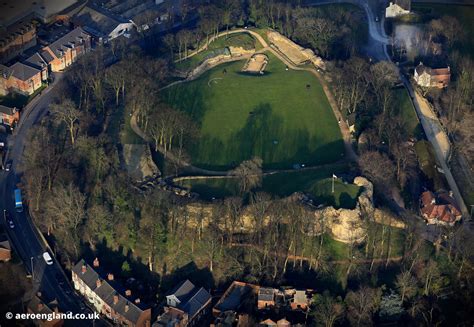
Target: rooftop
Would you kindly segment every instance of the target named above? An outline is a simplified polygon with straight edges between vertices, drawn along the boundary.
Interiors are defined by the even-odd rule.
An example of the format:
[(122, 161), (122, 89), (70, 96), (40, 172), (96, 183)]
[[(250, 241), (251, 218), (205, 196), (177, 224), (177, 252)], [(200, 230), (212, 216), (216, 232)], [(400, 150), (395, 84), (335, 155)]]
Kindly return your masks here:
[[(72, 271), (92, 290), (106, 303), (114, 310), (131, 322), (137, 322), (144, 310), (136, 305), (133, 301), (120, 294), (117, 287), (113, 287), (109, 281), (101, 277), (97, 271), (83, 260), (81, 260), (73, 267)], [(117, 300), (114, 304), (114, 299), (115, 295)], [(85, 267), (85, 272), (83, 272), (83, 267)], [(100, 283), (97, 282), (99, 279)]]
[[(78, 27), (49, 45), (49, 49), (58, 57), (62, 56), (62, 52), (66, 51), (71, 48), (77, 45), (82, 43), (85, 39), (91, 37), (80, 27)], [(46, 62), (50, 58), (45, 58)]]
[(9, 67), (8, 68), (10, 72), (11, 76), (12, 76), (22, 81), (27, 81), (37, 74), (41, 71), (37, 69), (28, 65), (26, 65), (20, 62), (16, 62), (15, 64)]
[(76, 3), (78, 0), (58, 0), (24, 1), (4, 1), (0, 2), (0, 26), (9, 26), (29, 15), (33, 14), (46, 21), (59, 12)]

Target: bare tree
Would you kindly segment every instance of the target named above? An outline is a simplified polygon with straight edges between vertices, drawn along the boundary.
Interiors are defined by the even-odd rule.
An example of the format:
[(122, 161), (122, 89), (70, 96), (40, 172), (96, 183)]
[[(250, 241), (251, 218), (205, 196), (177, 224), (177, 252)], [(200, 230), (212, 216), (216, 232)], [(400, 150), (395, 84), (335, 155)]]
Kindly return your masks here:
[(344, 305), (341, 299), (333, 297), (327, 290), (321, 294), (317, 294), (313, 297), (314, 311), (312, 312), (317, 322), (326, 327), (332, 327), (338, 320), (342, 318), (345, 310)]
[(262, 182), (262, 166), (263, 160), (257, 157), (242, 162), (238, 167), (233, 170), (231, 174), (238, 177), (240, 183), (240, 187), (241, 193), (245, 193), (251, 190), (256, 187), (260, 186)]
[(70, 136), (71, 144), (74, 145), (78, 129), (77, 124), (81, 116), (81, 112), (77, 109), (75, 103), (70, 99), (66, 99), (59, 103), (51, 105), (50, 111), (59, 121), (65, 124), (69, 132)]
[(347, 306), (349, 320), (352, 326), (357, 326), (370, 324), (372, 317), (373, 313), (377, 310), (380, 304), (381, 293), (381, 289), (376, 289), (370, 288), (366, 286), (362, 286), (359, 290), (355, 291), (351, 291), (346, 295), (345, 302)]

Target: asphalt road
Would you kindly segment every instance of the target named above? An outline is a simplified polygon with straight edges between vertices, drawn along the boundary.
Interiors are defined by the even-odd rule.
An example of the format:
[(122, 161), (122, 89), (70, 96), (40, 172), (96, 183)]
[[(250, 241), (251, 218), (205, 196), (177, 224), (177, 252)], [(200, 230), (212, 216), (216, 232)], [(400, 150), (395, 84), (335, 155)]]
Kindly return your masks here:
[[(63, 270), (53, 256), (53, 265), (47, 265), (42, 256), (45, 251), (50, 251), (36, 229), (26, 208), (22, 213), (15, 212), (13, 191), (20, 180), (22, 173), (18, 164), (21, 159), (27, 134), (33, 124), (46, 114), (49, 104), (53, 99), (57, 90), (57, 84), (62, 75), (58, 75), (55, 82), (38, 97), (33, 100), (27, 107), (23, 109), (21, 122), (13, 134), (7, 137), (8, 146), (7, 161), (12, 161), (12, 169), (8, 172), (0, 169), (0, 203), (1, 223), (4, 224), (14, 249), (22, 260), (26, 269), (30, 273), (35, 293), (40, 291), (44, 300), (48, 301), (57, 300), (61, 312), (83, 313), (85, 307), (81, 299), (74, 291), (69, 282), (69, 277), (65, 275)], [(92, 326), (92, 321), (65, 320), (65, 326)], [(3, 213), (4, 208), (10, 212), (15, 226), (13, 229), (7, 226)]]

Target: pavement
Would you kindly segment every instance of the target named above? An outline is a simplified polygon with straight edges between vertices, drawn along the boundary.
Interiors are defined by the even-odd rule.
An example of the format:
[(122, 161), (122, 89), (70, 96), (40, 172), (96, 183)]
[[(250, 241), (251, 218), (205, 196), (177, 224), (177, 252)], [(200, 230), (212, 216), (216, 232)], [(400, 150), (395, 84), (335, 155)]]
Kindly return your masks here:
[[(13, 192), (20, 180), (22, 173), (19, 166), (28, 132), (34, 123), (47, 113), (48, 106), (54, 98), (57, 92), (57, 86), (62, 74), (58, 74), (54, 82), (40, 95), (30, 102), (22, 111), (22, 118), (13, 135), (7, 136), (8, 149), (6, 161), (12, 161), (12, 169), (8, 172), (0, 169), (0, 204), (1, 222), (5, 227), (14, 250), (22, 260), (27, 271), (31, 275), (34, 293), (40, 291), (44, 300), (48, 301), (57, 300), (61, 312), (83, 313), (86, 308), (81, 299), (74, 291), (66, 275), (42, 236), (34, 224), (28, 212), (28, 207), (22, 212), (16, 212), (14, 205), (14, 199)], [(65, 326), (92, 326), (92, 321), (66, 320)], [(8, 227), (3, 216), (4, 208), (11, 213), (15, 227), (12, 229)], [(47, 265), (42, 256), (45, 251), (49, 251), (53, 258), (53, 265)], [(29, 299), (21, 299), (25, 302)]]

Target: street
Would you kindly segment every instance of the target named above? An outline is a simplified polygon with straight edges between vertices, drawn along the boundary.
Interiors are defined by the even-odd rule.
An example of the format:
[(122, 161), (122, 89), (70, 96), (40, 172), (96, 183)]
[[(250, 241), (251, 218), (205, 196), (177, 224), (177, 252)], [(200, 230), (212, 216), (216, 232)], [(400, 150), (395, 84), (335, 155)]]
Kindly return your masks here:
[[(57, 84), (62, 77), (59, 73), (54, 83), (45, 90), (42, 95), (34, 99), (22, 112), (22, 120), (12, 135), (7, 138), (9, 150), (6, 157), (6, 161), (12, 161), (12, 167), (10, 171), (0, 170), (0, 209), (2, 213), (2, 222), (5, 226), (14, 249), (23, 262), (26, 269), (31, 275), (34, 293), (40, 291), (44, 300), (48, 302), (56, 299), (61, 312), (83, 313), (85, 307), (81, 299), (75, 293), (69, 282), (69, 276), (65, 275), (59, 263), (53, 257), (54, 265), (47, 265), (42, 256), (47, 250), (47, 246), (39, 234), (28, 213), (28, 207), (21, 213), (16, 212), (14, 206), (13, 190), (20, 181), (21, 173), (18, 163), (20, 162), (28, 132), (33, 124), (46, 114), (49, 103), (54, 99)], [(65, 320), (65, 326), (92, 326), (92, 321)], [(3, 209), (10, 211), (15, 227), (12, 229), (7, 226), (3, 216)]]

